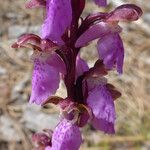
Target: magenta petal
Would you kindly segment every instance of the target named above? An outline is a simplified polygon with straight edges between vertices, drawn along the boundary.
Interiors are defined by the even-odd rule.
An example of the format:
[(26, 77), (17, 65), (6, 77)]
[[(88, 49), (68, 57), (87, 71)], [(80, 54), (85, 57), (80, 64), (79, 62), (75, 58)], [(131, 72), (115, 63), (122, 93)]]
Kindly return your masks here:
[(118, 73), (122, 73), (123, 68), (124, 54), (124, 49), (122, 41), (120, 35), (117, 33), (113, 33), (115, 34), (109, 34), (98, 41), (98, 45), (97, 46), (100, 59), (103, 59), (104, 64), (105, 64), (108, 69), (111, 69), (116, 65)]
[(97, 86), (93, 91), (89, 92), (89, 95), (87, 99), (88, 106), (91, 107), (92, 110), (94, 115), (94, 120), (93, 118), (92, 125), (97, 129), (103, 131), (106, 133), (111, 133), (111, 134), (115, 132), (114, 129), (114, 124), (116, 116), (115, 111), (114, 103), (112, 98), (109, 92), (106, 87), (107, 86)]
[(26, 8), (31, 8), (44, 7), (46, 6), (46, 1), (44, 0), (31, 0), (25, 4)]
[(58, 71), (63, 74), (66, 74), (66, 67), (64, 61), (55, 53), (53, 53), (53, 55), (52, 53), (50, 57), (47, 61), (47, 63), (51, 66), (55, 68), (57, 68)]
[(108, 17), (108, 21), (133, 21), (138, 20), (141, 15), (142, 15), (142, 11), (141, 8), (133, 4), (126, 4), (122, 5), (118, 7), (113, 11), (109, 14), (111, 14), (109, 18)]
[(85, 32), (79, 37), (75, 44), (75, 47), (78, 47), (87, 46), (85, 45), (89, 43), (87, 42), (92, 42), (90, 41), (94, 40), (98, 38), (101, 38), (107, 34), (109, 33), (116, 32), (120, 32), (121, 28), (117, 25), (118, 26), (112, 26), (107, 23), (101, 22), (92, 26)]
[[(50, 57), (49, 55), (47, 56), (40, 56), (36, 58), (34, 58), (34, 68), (32, 78), (32, 93), (30, 99), (30, 103), (33, 103), (40, 104), (44, 103), (47, 99), (49, 97), (55, 93), (59, 86), (60, 77), (59, 75), (59, 71), (55, 68), (49, 64), (47, 63), (47, 59), (51, 58)], [(49, 58), (44, 58), (47, 57)]]
[(64, 119), (64, 120), (60, 122), (54, 131), (52, 138), (52, 148), (49, 150), (79, 150), (79, 148), (82, 142), (82, 139), (80, 131), (78, 126)]
[(94, 0), (97, 5), (102, 6), (106, 6), (107, 4), (107, 0)]
[(86, 61), (84, 61), (78, 54), (76, 61), (76, 76), (79, 77), (80, 76), (85, 72), (89, 70), (88, 63), (87, 65)]
[(47, 0), (46, 4), (47, 8), (47, 13), (46, 18), (41, 30), (42, 38), (47, 39), (49, 39), (59, 44), (63, 44), (61, 37), (67, 28), (70, 26), (72, 18), (72, 14), (71, 1), (69, 0)]

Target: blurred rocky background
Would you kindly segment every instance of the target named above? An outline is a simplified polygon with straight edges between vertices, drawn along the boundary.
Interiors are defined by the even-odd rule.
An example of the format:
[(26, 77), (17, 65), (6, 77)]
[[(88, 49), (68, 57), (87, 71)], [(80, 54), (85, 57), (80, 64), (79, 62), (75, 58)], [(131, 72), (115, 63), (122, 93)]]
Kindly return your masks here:
[[(39, 9), (31, 10), (25, 9), (24, 4), (26, 0), (0, 0), (0, 150), (28, 150), (32, 149), (31, 136), (35, 131), (40, 131), (44, 128), (54, 128), (58, 121), (58, 109), (51, 105), (42, 108), (33, 105), (29, 106), (28, 102), (31, 91), (31, 79), (32, 63), (30, 60), (31, 50), (19, 50), (11, 49), (10, 46), (17, 38), (19, 36), (25, 33), (34, 33), (38, 34), (43, 18), (44, 11)], [(86, 126), (83, 130), (83, 137), (85, 141), (81, 149), (82, 150), (150, 150), (150, 70), (150, 0), (110, 0), (110, 4), (106, 9), (95, 6), (92, 0), (89, 0), (86, 7), (85, 15), (89, 14), (89, 12), (104, 11), (109, 10), (123, 3), (131, 2), (140, 6), (143, 10), (144, 14), (140, 20), (131, 24), (125, 23), (120, 24), (123, 28), (122, 36), (124, 41), (125, 50), (125, 57), (124, 74), (118, 77), (117, 73), (112, 72), (109, 76), (109, 80), (122, 92), (122, 97), (115, 103), (117, 111), (116, 132), (116, 136), (109, 136), (95, 130), (89, 126)], [(97, 57), (96, 48), (94, 42), (85, 49), (83, 49), (83, 57), (88, 60), (90, 66), (93, 64)], [(65, 90), (62, 83), (57, 93), (59, 95), (65, 95)]]

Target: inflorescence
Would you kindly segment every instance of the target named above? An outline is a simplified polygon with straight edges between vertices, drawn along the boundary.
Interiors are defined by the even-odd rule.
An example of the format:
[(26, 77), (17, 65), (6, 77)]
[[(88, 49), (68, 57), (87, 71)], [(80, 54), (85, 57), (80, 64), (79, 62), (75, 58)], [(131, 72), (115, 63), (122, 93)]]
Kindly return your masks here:
[[(106, 76), (108, 72), (116, 69), (119, 74), (122, 74), (123, 70), (124, 52), (124, 48), (122, 40), (120, 36), (122, 29), (119, 25), (119, 22), (124, 21), (137, 21), (142, 14), (142, 10), (137, 6), (133, 4), (128, 4), (122, 5), (107, 13), (101, 12), (90, 14), (84, 18), (81, 16), (86, 4), (86, 0), (31, 0), (25, 4), (27, 8), (35, 8), (39, 7), (43, 8), (46, 12), (45, 20), (41, 28), (41, 34), (40, 36), (33, 34), (25, 34), (20, 37), (17, 42), (12, 45), (13, 48), (26, 48), (33, 49), (32, 59), (34, 66), (32, 78), (32, 91), (30, 99), (30, 103), (34, 103), (41, 106), (52, 103), (60, 107), (61, 113), (61, 118), (59, 123), (56, 127), (54, 131), (49, 130), (45, 130), (41, 133), (34, 134), (32, 138), (36, 145), (36, 150), (79, 150), (82, 140), (80, 129), (89, 123), (97, 130), (101, 130), (105, 133), (111, 134), (115, 133), (114, 125), (116, 117), (114, 101), (121, 96), (121, 93), (111, 84), (107, 82)], [(80, 52), (81, 48), (85, 47), (92, 41), (98, 39), (97, 48), (99, 58), (95, 63), (93, 67), (89, 68), (87, 62), (80, 57)], [(54, 95), (59, 86), (60, 78), (64, 81), (67, 92), (67, 96), (65, 99)], [(97, 5), (102, 6), (106, 6), (107, 4), (106, 0), (94, 0)]]

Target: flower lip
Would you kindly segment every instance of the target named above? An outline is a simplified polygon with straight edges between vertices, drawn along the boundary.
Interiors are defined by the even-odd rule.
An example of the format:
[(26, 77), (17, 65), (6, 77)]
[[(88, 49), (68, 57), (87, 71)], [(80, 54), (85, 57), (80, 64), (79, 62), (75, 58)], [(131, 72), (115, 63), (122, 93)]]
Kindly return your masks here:
[(80, 144), (81, 146), (82, 140), (81, 133), (78, 126), (65, 119), (63, 119), (57, 126), (55, 129), (53, 133), (52, 140), (52, 145), (51, 149), (54, 150), (79, 150)]
[(35, 103), (39, 105), (45, 104), (46, 103), (48, 98), (56, 93), (56, 91), (59, 87), (60, 79), (60, 73), (65, 74), (66, 70), (63, 60), (54, 52), (36, 51), (33, 52), (32, 58), (34, 65), (32, 79), (32, 93), (30, 99), (30, 103)]
[(110, 93), (105, 85), (99, 85), (91, 91), (90, 90), (89, 95), (87, 99), (87, 103), (89, 107), (91, 107), (94, 117), (92, 121), (92, 125), (96, 128), (95, 129), (101, 130), (107, 133), (114, 133), (114, 124), (116, 116), (115, 111), (114, 102)]

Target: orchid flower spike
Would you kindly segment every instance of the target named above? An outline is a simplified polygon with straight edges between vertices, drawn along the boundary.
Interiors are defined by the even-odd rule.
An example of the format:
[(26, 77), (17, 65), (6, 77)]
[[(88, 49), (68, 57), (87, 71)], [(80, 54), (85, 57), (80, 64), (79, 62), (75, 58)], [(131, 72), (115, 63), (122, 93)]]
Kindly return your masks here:
[[(88, 124), (92, 125), (94, 128), (108, 134), (115, 134), (115, 128), (116, 113), (115, 108), (115, 100), (121, 96), (121, 93), (112, 84), (108, 83), (108, 77), (109, 71), (116, 69), (119, 74), (123, 73), (124, 54), (125, 52), (121, 35), (122, 29), (119, 24), (121, 22), (129, 22), (138, 20), (142, 14), (142, 10), (137, 6), (133, 4), (125, 4), (120, 6), (109, 12), (99, 12), (91, 14), (84, 18), (82, 16), (86, 4), (86, 0), (29, 0), (26, 4), (26, 8), (40, 8), (44, 9), (46, 16), (44, 16), (44, 21), (41, 27), (41, 32), (40, 36), (33, 34), (26, 34), (21, 36), (12, 46), (14, 48), (25, 48), (32, 49), (33, 53), (31, 59), (33, 63), (32, 84), (32, 90), (29, 102), (32, 103), (43, 106), (49, 103), (59, 107), (61, 116), (60, 120), (54, 131), (47, 129), (40, 133), (35, 133), (32, 138), (32, 139), (35, 144), (35, 150), (79, 150), (80, 147), (83, 141), (80, 129), (81, 128)], [(90, 68), (87, 63), (82, 57), (80, 52), (82, 48), (87, 46), (87, 45), (94, 40), (98, 40), (96, 47), (98, 52), (98, 59), (92, 67)], [(64, 82), (67, 93), (67, 97), (60, 97), (54, 95), (59, 87), (60, 79)], [(99, 6), (107, 6), (107, 0), (93, 0)]]

